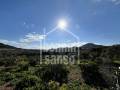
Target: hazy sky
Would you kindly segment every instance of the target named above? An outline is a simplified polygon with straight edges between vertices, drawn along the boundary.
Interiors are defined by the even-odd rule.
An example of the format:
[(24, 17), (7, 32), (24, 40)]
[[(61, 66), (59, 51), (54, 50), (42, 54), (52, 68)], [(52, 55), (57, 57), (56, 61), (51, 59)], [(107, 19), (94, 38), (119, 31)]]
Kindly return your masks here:
[[(23, 45), (27, 43), (28, 46), (25, 47), (32, 48), (37, 47), (39, 42), (44, 39), (44, 29), (46, 33), (50, 31), (55, 28), (59, 19), (64, 18), (68, 23), (67, 30), (68, 30), (73, 33), (77, 36), (79, 37), (81, 43), (89, 42), (103, 44), (107, 45), (111, 44), (115, 44), (120, 42), (120, 0), (0, 0), (0, 42), (6, 43), (17, 46)], [(60, 31), (59, 29), (50, 34), (50, 35), (46, 37), (46, 43), (58, 43), (75, 42), (76, 40), (73, 36), (64, 31)]]

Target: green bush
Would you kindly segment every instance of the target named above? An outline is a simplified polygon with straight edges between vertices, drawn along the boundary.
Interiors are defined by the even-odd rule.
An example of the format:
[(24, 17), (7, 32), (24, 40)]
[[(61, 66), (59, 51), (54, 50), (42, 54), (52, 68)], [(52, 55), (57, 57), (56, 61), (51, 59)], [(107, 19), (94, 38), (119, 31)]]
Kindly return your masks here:
[(69, 90), (69, 89), (68, 85), (64, 83), (63, 85), (62, 83), (62, 87), (61, 85), (60, 90)]
[(59, 90), (59, 83), (54, 81), (50, 81), (48, 84), (48, 89), (51, 90)]
[(36, 86), (37, 85), (42, 83), (41, 79), (36, 76), (32, 75), (26, 75), (22, 77), (17, 80), (15, 86), (16, 90), (19, 89), (21, 90), (25, 88), (29, 88), (30, 87), (31, 88)]
[(6, 82), (10, 81), (15, 78), (15, 75), (9, 72), (6, 72), (0, 75), (0, 79)]
[(56, 81), (60, 83), (66, 82), (67, 80), (67, 76), (68, 72), (64, 65), (45, 65), (47, 66), (42, 66), (38, 68), (35, 72), (35, 74), (39, 77), (45, 82), (49, 82), (51, 80)]

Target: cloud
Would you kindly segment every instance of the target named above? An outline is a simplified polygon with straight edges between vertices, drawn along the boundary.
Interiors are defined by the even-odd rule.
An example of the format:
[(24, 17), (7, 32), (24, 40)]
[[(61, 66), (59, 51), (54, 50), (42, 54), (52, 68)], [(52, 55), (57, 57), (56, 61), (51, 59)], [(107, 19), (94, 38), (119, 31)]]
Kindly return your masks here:
[(27, 43), (26, 45), (26, 41), (24, 44), (22, 41), (22, 43), (18, 41), (19, 42), (14, 41), (4, 40), (5, 39), (0, 39), (0, 42), (6, 44), (20, 48), (29, 49), (46, 49), (57, 48), (62, 47), (60, 48), (64, 47), (68, 47), (81, 46), (87, 43), (85, 42), (67, 42), (59, 43), (61, 42), (57, 43), (47, 43), (43, 45), (39, 43)]
[(85, 42), (62, 42), (64, 43), (60, 42), (62, 43), (58, 42), (60, 43), (45, 43), (43, 46), (44, 49), (59, 48), (62, 47), (60, 48), (68, 47), (81, 46), (87, 43)]
[(115, 5), (119, 5), (120, 4), (120, 0), (92, 0), (92, 1), (97, 3), (104, 2), (109, 2), (114, 4)]
[(81, 46), (84, 44), (87, 44), (84, 42), (76, 42), (72, 41), (74, 42), (70, 41), (60, 42), (56, 43), (58, 42), (54, 43), (47, 43), (47, 42), (43, 44), (42, 45), (40, 41), (44, 40), (46, 36), (44, 35), (43, 35), (33, 32), (34, 33), (30, 33), (26, 34), (23, 38), (18, 39), (18, 41), (14, 41), (8, 40), (0, 39), (0, 42), (6, 44), (20, 48), (31, 49), (49, 49), (53, 48), (66, 47)]
[[(5, 39), (0, 39), (0, 41), (1, 43), (8, 44), (8, 45), (14, 46), (19, 48), (29, 48), (30, 49), (30, 48), (35, 48), (36, 49), (36, 48), (40, 48), (40, 42), (41, 40), (45, 39), (45, 35), (38, 34), (34, 32), (33, 33), (29, 33), (25, 35), (23, 38), (18, 39), (17, 41), (12, 41), (12, 40), (5, 40)], [(36, 43), (37, 41), (38, 43)], [(35, 48), (36, 47), (36, 48)]]
[(14, 41), (2, 39), (0, 39), (0, 43), (2, 43), (13, 46), (18, 47), (24, 47), (24, 44)]
[(111, 0), (115, 5), (119, 5), (120, 4), (120, 0)]
[(20, 39), (21, 44), (22, 43), (26, 43), (37, 42), (42, 40), (45, 39), (45, 35), (41, 35), (34, 32), (35, 33), (29, 33), (26, 35), (25, 36), (25, 37)]

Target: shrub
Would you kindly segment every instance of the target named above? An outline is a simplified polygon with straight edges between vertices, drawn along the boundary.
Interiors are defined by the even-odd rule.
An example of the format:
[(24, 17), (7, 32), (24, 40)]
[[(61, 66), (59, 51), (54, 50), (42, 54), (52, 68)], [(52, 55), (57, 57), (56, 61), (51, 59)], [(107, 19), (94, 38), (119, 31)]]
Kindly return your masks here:
[(51, 80), (48, 84), (48, 89), (51, 90), (58, 90), (59, 88), (59, 83)]

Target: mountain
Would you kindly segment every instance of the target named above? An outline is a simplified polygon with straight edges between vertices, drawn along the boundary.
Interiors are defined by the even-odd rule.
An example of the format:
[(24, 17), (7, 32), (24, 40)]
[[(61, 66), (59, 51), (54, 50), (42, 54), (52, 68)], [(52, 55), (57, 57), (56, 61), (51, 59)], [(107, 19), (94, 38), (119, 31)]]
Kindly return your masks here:
[(0, 44), (0, 49), (16, 49), (16, 47), (8, 45), (1, 43)]
[(91, 43), (88, 43), (80, 47), (83, 49), (89, 49), (102, 47), (102, 45), (99, 45)]

